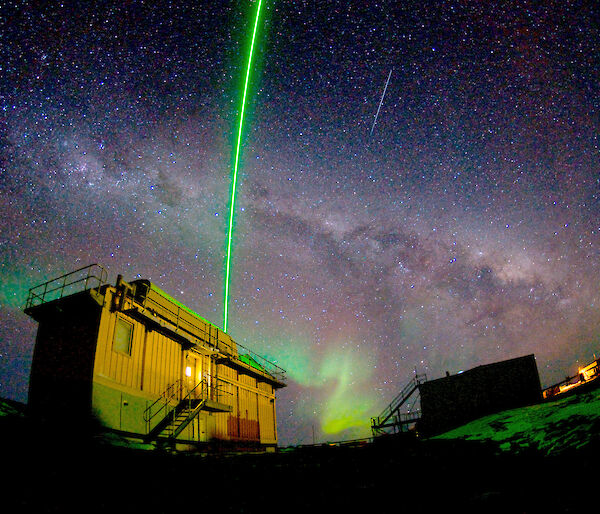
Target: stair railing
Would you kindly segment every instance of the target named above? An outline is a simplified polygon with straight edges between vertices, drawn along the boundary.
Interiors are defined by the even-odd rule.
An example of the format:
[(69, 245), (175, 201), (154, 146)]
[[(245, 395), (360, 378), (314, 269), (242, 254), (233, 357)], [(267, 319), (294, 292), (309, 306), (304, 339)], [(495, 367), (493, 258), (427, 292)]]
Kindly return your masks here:
[(426, 379), (425, 375), (417, 375), (409, 381), (404, 387), (401, 391), (380, 414), (377, 419), (385, 418), (389, 417), (392, 413), (400, 407), (412, 393), (415, 388), (421, 383), (425, 381)]
[(419, 385), (427, 380), (425, 374), (418, 374), (408, 382), (401, 391), (380, 414), (377, 418), (372, 418), (372, 426), (375, 427), (384, 423), (392, 416), (394, 412), (398, 410), (411, 395), (418, 386)]
[[(144, 421), (149, 422), (164, 410), (165, 411), (170, 403), (176, 398), (180, 398), (183, 388), (183, 380), (178, 379), (167, 387), (155, 401), (144, 411), (143, 416)], [(158, 405), (157, 410), (153, 412), (153, 409)]]
[(177, 406), (172, 409), (167, 416), (171, 415), (171, 423), (166, 429), (170, 431), (169, 438), (174, 438), (179, 430), (179, 426), (176, 426), (176, 418), (182, 412), (189, 414), (198, 405), (192, 405), (193, 400), (198, 400), (201, 402), (205, 402), (208, 397), (208, 383), (206, 379), (204, 379), (199, 382), (182, 397)]
[[(189, 390), (185, 396), (181, 399), (181, 403), (188, 401), (188, 408), (190, 408), (192, 399), (197, 399), (204, 400), (208, 398), (208, 383), (204, 378), (193, 387), (193, 388)], [(199, 394), (199, 398), (193, 398), (193, 394), (198, 390)]]
[[(188, 389), (184, 381), (180, 379), (169, 385), (161, 395), (144, 411), (143, 418), (149, 426), (151, 420), (160, 414), (163, 416), (149, 433), (157, 431), (168, 431), (168, 438), (173, 438), (180, 426), (176, 426), (177, 417), (186, 412), (189, 413), (198, 408), (199, 402), (204, 404), (207, 400), (216, 398), (216, 401), (220, 403), (222, 394), (232, 394), (216, 383), (210, 384), (206, 378), (200, 381), (193, 388)], [(177, 400), (176, 404), (173, 400)], [(162, 430), (158, 428), (162, 426)]]

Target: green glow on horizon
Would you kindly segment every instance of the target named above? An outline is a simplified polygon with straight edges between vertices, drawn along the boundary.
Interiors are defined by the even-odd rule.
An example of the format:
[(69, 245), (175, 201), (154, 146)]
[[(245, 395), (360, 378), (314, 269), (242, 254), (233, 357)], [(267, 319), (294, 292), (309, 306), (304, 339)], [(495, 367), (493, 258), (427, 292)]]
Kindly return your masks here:
[[(298, 334), (290, 334), (280, 331), (278, 337), (280, 344), (277, 350), (276, 363), (286, 369), (288, 378), (304, 388), (308, 388), (315, 403), (297, 401), (296, 412), (299, 417), (314, 418), (318, 425), (321, 437), (345, 437), (358, 438), (370, 436), (370, 417), (377, 414), (382, 407), (381, 400), (372, 389), (376, 360), (367, 348), (357, 348), (351, 343), (352, 337), (348, 333), (343, 338), (331, 340), (331, 347), (316, 351), (311, 340)], [(315, 404), (319, 405), (320, 410), (315, 411)]]
[(376, 396), (368, 389), (373, 377), (373, 364), (370, 360), (368, 355), (350, 348), (342, 348), (338, 347), (322, 359), (320, 373), (327, 380), (329, 384), (327, 397), (324, 402), (320, 418), (323, 435), (332, 435), (344, 432), (352, 433), (354, 437), (364, 437), (369, 435), (370, 429), (369, 421), (373, 411), (373, 407), (377, 402)]
[(255, 40), (261, 9), (262, 0), (259, 0), (256, 15), (251, 44), (245, 81), (237, 140), (235, 161), (232, 180), (229, 223), (227, 243), (226, 262), (225, 292), (224, 299), (224, 317), (223, 330), (227, 333), (228, 321), (229, 286), (230, 280), (231, 248), (235, 200), (238, 168), (241, 144), (242, 132), (246, 99), (252, 60), (253, 56)]

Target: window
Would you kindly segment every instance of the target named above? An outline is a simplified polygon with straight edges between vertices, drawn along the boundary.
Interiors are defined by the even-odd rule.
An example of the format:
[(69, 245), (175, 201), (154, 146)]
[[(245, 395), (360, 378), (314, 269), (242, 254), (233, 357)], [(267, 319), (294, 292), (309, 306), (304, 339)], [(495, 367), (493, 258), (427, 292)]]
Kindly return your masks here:
[(124, 319), (118, 318), (116, 323), (114, 335), (113, 348), (115, 351), (131, 355), (133, 328), (133, 324), (128, 322)]

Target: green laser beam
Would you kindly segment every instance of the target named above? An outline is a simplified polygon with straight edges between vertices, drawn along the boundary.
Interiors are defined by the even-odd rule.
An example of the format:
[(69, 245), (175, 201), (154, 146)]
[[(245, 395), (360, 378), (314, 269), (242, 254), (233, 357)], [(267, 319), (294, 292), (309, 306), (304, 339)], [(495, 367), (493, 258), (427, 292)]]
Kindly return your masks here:
[(246, 99), (250, 73), (254, 50), (255, 41), (261, 10), (262, 0), (259, 0), (257, 9), (250, 50), (244, 88), (239, 125), (233, 174), (232, 181), (228, 234), (227, 241), (226, 264), (225, 289), (224, 302), (224, 317), (223, 330), (227, 333), (228, 321), (228, 309), (230, 281), (231, 255), (231, 249), (233, 225), (237, 178), (241, 145), (242, 132)]

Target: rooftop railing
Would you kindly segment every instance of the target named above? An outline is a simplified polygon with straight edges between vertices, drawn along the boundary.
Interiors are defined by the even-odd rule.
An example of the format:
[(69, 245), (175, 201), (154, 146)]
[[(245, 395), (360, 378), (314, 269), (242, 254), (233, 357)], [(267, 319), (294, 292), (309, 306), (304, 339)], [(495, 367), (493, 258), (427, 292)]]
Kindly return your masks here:
[(265, 372), (281, 382), (285, 383), (287, 378), (286, 374), (286, 370), (282, 368), (273, 362), (258, 354), (236, 342), (239, 354), (239, 360), (249, 365)]
[(108, 273), (100, 264), (92, 264), (68, 273), (38, 285), (30, 289), (26, 303), (25, 309), (40, 305), (55, 300), (86, 290), (99, 288), (108, 282)]
[[(25, 307), (27, 309), (83, 291), (93, 289), (97, 289), (108, 283), (108, 273), (105, 268), (98, 264), (91, 264), (30, 288)], [(186, 330), (191, 333), (206, 332), (203, 327), (205, 323), (194, 323), (194, 316), (181, 316), (192, 311), (183, 310), (179, 304), (173, 302), (157, 303), (152, 297), (144, 298), (144, 307), (148, 303), (152, 304), (152, 310), (165, 311), (172, 315), (166, 318), (177, 327)], [(283, 368), (236, 342), (237, 349), (251, 358), (239, 359), (249, 365), (265, 372), (283, 383), (286, 379), (286, 372)], [(205, 334), (208, 340), (210, 340), (210, 334)], [(168, 307), (172, 304), (172, 308)]]

